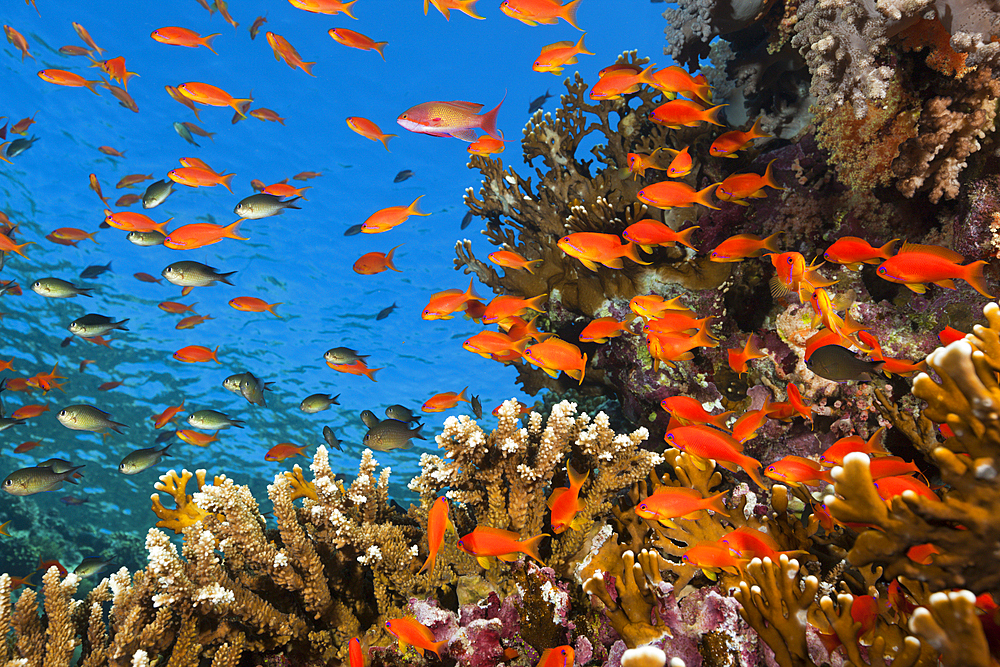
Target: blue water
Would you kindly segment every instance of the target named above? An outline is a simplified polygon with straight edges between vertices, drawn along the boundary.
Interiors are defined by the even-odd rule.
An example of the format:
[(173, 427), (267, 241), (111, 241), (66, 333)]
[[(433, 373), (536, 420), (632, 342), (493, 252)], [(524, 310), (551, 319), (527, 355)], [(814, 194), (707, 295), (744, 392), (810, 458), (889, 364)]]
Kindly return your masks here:
[[(500, 13), (496, 0), (479, 2), (480, 22), (455, 11), (449, 23), (434, 8), (424, 17), (420, 0), (360, 0), (353, 8), (358, 19), (307, 13), (281, 1), (231, 0), (230, 12), (240, 24), (238, 31), (191, 0), (176, 3), (99, 1), (37, 0), (41, 16), (18, 0), (7, 0), (2, 21), (25, 35), (35, 59), (24, 59), (13, 45), (0, 43), (1, 111), (11, 123), (38, 112), (29, 134), (41, 139), (11, 165), (0, 163), (0, 208), (19, 226), (29, 260), (11, 256), (0, 277), (22, 284), (24, 295), (0, 297), (0, 359), (13, 359), (16, 377), (27, 377), (58, 364), (67, 378), (64, 393), (3, 394), (7, 414), (25, 403), (46, 403), (51, 411), (1, 434), (0, 476), (55, 455), (86, 466), (82, 485), (22, 499), (0, 494), (0, 524), (24, 501), (86, 525), (143, 530), (155, 521), (147, 500), (158, 475), (173, 467), (227, 474), (266, 502), (264, 485), (294, 461), (266, 463), (263, 454), (276, 443), (289, 441), (315, 449), (329, 424), (345, 444), (333, 467), (353, 477), (365, 429), (356, 415), (398, 402), (416, 409), (437, 392), (462, 390), (480, 395), (486, 413), (511, 395), (532, 402), (514, 386), (515, 371), (462, 350), (462, 341), (482, 328), (470, 320), (422, 321), (419, 314), (433, 292), (468, 285), (468, 277), (453, 270), (454, 242), (468, 237), (480, 258), (495, 249), (480, 234), (481, 220), (460, 231), (465, 189), (479, 189), (478, 172), (467, 169), (466, 143), (405, 132), (394, 120), (404, 109), (431, 100), (469, 100), (492, 108), (507, 94), (497, 122), (506, 137), (520, 140), (529, 101), (551, 90), (545, 111), (555, 111), (564, 78), (578, 68), (588, 84), (622, 52), (632, 48), (664, 65), (661, 6), (638, 0), (585, 0), (577, 16), (592, 55), (558, 76), (530, 71), (542, 46), (582, 34), (567, 24), (528, 27)], [(157, 221), (174, 218), (168, 228), (197, 221), (233, 223), (235, 203), (251, 193), (251, 178), (270, 184), (306, 170), (324, 173), (310, 184), (301, 210), (241, 225), (248, 242), (231, 240), (190, 252), (134, 246), (119, 230), (107, 229), (75, 248), (53, 244), (43, 237), (60, 226), (97, 230), (104, 207), (88, 186), (88, 175), (95, 172), (109, 201), (146, 186), (116, 191), (114, 183), (127, 174), (151, 174), (159, 180), (185, 156), (202, 158), (217, 171), (236, 172), (233, 195), (221, 187), (192, 189), (181, 186), (163, 205), (145, 212)], [(184, 401), (179, 423), (194, 409), (213, 408), (247, 421), (246, 430), (230, 429), (206, 449), (174, 440), (171, 458), (132, 478), (118, 474), (117, 465), (128, 452), (153, 443), (152, 416)], [(35, 76), (43, 68), (63, 69), (98, 80), (86, 58), (62, 56), (58, 47), (82, 44), (70, 22), (82, 23), (108, 58), (125, 56), (138, 114), (121, 107), (109, 92), (55, 86)], [(163, 87), (190, 81), (209, 83), (281, 114), (286, 125), (247, 119), (233, 126), (231, 108), (198, 107), (201, 119), (166, 95)], [(164, 266), (182, 259), (201, 261), (224, 271), (236, 271), (232, 286), (217, 284), (180, 299), (180, 288), (137, 281), (136, 271), (159, 276)], [(422, 451), (437, 451), (432, 438), (446, 416), (470, 410), (464, 402), (457, 409), (425, 417), (427, 439), (410, 450), (376, 454), (380, 462), (393, 468), (394, 495), (402, 497)], [(54, 417), (60, 408), (73, 403), (92, 403), (127, 425), (124, 435), (102, 436), (64, 429)], [(78, 339), (61, 348), (68, 323), (89, 311), (129, 320), (129, 332), (114, 333), (110, 350)], [(383, 207), (410, 204), (419, 194), (426, 217), (414, 217), (386, 234), (345, 237), (343, 232)], [(376, 382), (331, 371), (321, 359), (325, 349), (342, 345), (358, 349), (379, 371)], [(275, 385), (262, 409), (221, 387), (223, 377), (246, 369)], [(29, 290), (32, 281), (49, 275), (94, 287), (95, 299), (45, 299)], [(211, 51), (158, 44), (148, 35), (163, 26), (185, 26), (203, 35), (219, 31)], [(397, 245), (396, 272), (362, 277), (351, 270), (355, 258)], [(268, 29), (286, 38), (313, 67), (315, 78), (276, 60), (264, 36)], [(332, 27), (346, 27), (388, 43), (384, 55), (342, 47), (326, 34)], [(214, 318), (191, 330), (174, 330), (179, 317), (156, 308), (164, 300), (198, 302), (197, 313)], [(347, 128), (347, 116), (363, 116), (395, 135), (388, 151)], [(188, 345), (220, 346), (218, 364), (186, 364), (171, 359), (174, 351)], [(315, 392), (340, 393), (340, 406), (311, 416), (299, 411), (299, 400)], [(241, 295), (277, 302), (280, 316), (235, 311), (226, 302)], [(190, 146), (172, 128), (175, 121), (195, 122), (216, 136)], [(524, 175), (532, 175), (515, 140), (501, 157)], [(112, 261), (113, 271), (88, 282), (77, 277), (85, 267)], [(64, 495), (87, 496), (89, 503), (70, 508), (57, 500)], [(26, 440), (42, 440), (42, 445), (22, 455), (11, 451)], [(105, 144), (126, 152), (126, 159), (107, 157), (96, 150)], [(268, 18), (253, 42), (247, 30), (257, 16)], [(375, 314), (395, 301), (400, 307), (385, 320), (375, 321)], [(395, 185), (392, 178), (402, 169), (413, 169), (415, 177)], [(113, 379), (125, 384), (103, 393), (96, 387)], [(81, 374), (82, 359), (97, 360)]]

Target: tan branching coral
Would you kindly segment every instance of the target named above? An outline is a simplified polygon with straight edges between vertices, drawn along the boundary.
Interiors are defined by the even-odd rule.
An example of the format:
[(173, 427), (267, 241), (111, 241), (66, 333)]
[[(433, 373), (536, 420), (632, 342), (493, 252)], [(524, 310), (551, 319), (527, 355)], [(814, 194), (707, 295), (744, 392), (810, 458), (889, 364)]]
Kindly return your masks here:
[(741, 615), (771, 648), (775, 654), (775, 661), (783, 667), (795, 667), (811, 665), (806, 638), (806, 611), (813, 604), (820, 582), (813, 576), (800, 577), (798, 561), (781, 555), (776, 563), (769, 558), (753, 559), (748, 565), (746, 578), (733, 595), (742, 606)]

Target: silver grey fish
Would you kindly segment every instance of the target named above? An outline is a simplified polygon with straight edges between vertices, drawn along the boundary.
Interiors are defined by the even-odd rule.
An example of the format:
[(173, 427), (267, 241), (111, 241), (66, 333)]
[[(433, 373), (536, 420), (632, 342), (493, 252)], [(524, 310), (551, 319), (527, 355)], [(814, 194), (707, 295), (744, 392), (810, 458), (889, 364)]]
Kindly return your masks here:
[(415, 416), (411, 410), (401, 405), (396, 404), (390, 406), (385, 409), (385, 414), (387, 418), (409, 423), (410, 422), (419, 421), (420, 416)]
[(127, 425), (111, 420), (109, 414), (93, 406), (83, 404), (69, 405), (57, 414), (57, 419), (66, 427), (72, 430), (81, 430), (95, 432), (103, 432), (110, 428), (118, 433), (122, 432), (118, 427)]
[(478, 395), (472, 395), (470, 398), (471, 407), (477, 419), (482, 419), (483, 415), (481, 402)]
[(254, 220), (281, 214), (286, 208), (301, 209), (293, 204), (299, 197), (284, 201), (279, 197), (264, 193), (259, 193), (245, 198), (238, 203), (233, 212), (242, 218)]
[(21, 154), (30, 148), (39, 138), (33, 135), (31, 138), (23, 138), (12, 141), (7, 147), (6, 154), (8, 158), (12, 158)]
[(340, 394), (333, 396), (321, 393), (317, 393), (309, 396), (302, 400), (299, 407), (302, 412), (309, 414), (313, 414), (328, 409), (333, 405), (339, 405), (338, 399)]
[(92, 297), (90, 292), (92, 288), (87, 288), (79, 287), (67, 281), (52, 277), (48, 277), (37, 280), (33, 283), (31, 289), (39, 295), (50, 298), (72, 298), (78, 295)]
[(171, 455), (167, 451), (173, 443), (165, 445), (161, 450), (154, 447), (138, 449), (127, 455), (121, 462), (118, 469), (122, 473), (128, 475), (133, 475), (141, 472), (159, 463), (162, 457)]
[[(47, 467), (52, 469), (57, 473), (62, 473), (73, 468), (73, 464), (66, 460), (58, 458), (51, 458), (37, 464), (37, 467)], [(82, 476), (82, 472), (81, 474), (78, 476)]]
[(547, 89), (545, 94), (531, 101), (529, 104), (528, 114), (532, 114), (536, 111), (542, 108), (545, 103), (552, 96)]
[(370, 428), (363, 439), (364, 446), (380, 451), (389, 451), (395, 449), (404, 449), (412, 446), (411, 438), (426, 439), (420, 433), (421, 426), (417, 425), (412, 431), (405, 422), (392, 419), (385, 419)]
[(251, 373), (246, 372), (240, 382), (240, 393), (249, 403), (267, 407), (263, 393), (266, 388), (265, 383)]
[(375, 426), (380, 421), (378, 417), (370, 410), (365, 410), (360, 413), (360, 418), (363, 423), (370, 428)]
[(83, 338), (90, 338), (101, 336), (114, 330), (128, 331), (128, 328), (124, 326), (129, 320), (129, 318), (116, 322), (111, 318), (97, 314), (91, 313), (78, 318), (70, 323), (67, 328), (73, 334)]
[(225, 414), (214, 410), (204, 409), (195, 412), (188, 416), (187, 421), (193, 427), (205, 430), (225, 430), (232, 426), (239, 428), (244, 428), (245, 424), (244, 420), (234, 419), (229, 417)]
[(99, 265), (95, 265), (89, 266), (82, 271), (79, 276), (82, 279), (93, 279), (105, 272), (111, 272), (111, 266), (112, 262), (109, 261), (108, 264), (103, 266)]
[(90, 557), (83, 560), (74, 570), (74, 574), (79, 576), (85, 578), (100, 574), (107, 569), (111, 561), (95, 557)]
[(161, 275), (170, 283), (184, 287), (199, 287), (210, 286), (219, 281), (232, 285), (228, 278), (237, 272), (220, 273), (213, 267), (194, 261), (178, 261), (168, 266), (162, 270)]
[(871, 381), (873, 375), (881, 369), (884, 362), (866, 361), (857, 357), (847, 349), (839, 345), (823, 345), (813, 351), (807, 363), (808, 368), (821, 377), (836, 382), (853, 381)]
[(54, 468), (45, 466), (37, 466), (20, 469), (10, 474), (2, 483), (3, 490), (11, 495), (20, 496), (25, 496), (60, 488), (64, 480), (73, 483), (77, 483), (72, 477), (75, 472), (84, 466), (69, 467), (61, 472), (57, 472)]
[(385, 308), (380, 311), (376, 316), (375, 320), (382, 320), (386, 318), (397, 308), (397, 304), (394, 302), (392, 305)]
[(414, 171), (406, 169), (408, 170), (400, 170), (394, 178), (393, 182), (398, 183), (402, 182), (414, 176)]
[(162, 245), (167, 236), (156, 230), (151, 230), (147, 231), (131, 231), (126, 236), (127, 240), (136, 245), (142, 247), (148, 247)]
[(463, 230), (467, 228), (471, 223), (473, 215), (472, 211), (468, 211), (464, 216), (459, 227)]
[(341, 452), (342, 448), (340, 442), (335, 435), (332, 429), (328, 426), (324, 426), (323, 431), (324, 440), (328, 443), (327, 444)]
[(164, 179), (155, 182), (149, 185), (142, 196), (142, 205), (144, 209), (154, 208), (162, 204), (169, 195), (173, 193), (174, 182), (168, 179)]
[(179, 122), (174, 122), (173, 126), (178, 135), (180, 136), (188, 142), (200, 148), (200, 145), (195, 142), (192, 135), (190, 131), (183, 123)]
[(357, 235), (361, 233), (363, 228), (363, 224), (356, 224), (351, 226), (345, 231), (344, 236), (352, 236)]
[(11, 417), (0, 417), (0, 431), (3, 431), (14, 426), (18, 425), (22, 425), (26, 422), (20, 419), (16, 419)]
[(324, 353), (324, 358), (327, 363), (335, 365), (347, 365), (366, 360), (370, 355), (359, 355), (355, 350), (345, 347), (337, 347), (330, 349)]

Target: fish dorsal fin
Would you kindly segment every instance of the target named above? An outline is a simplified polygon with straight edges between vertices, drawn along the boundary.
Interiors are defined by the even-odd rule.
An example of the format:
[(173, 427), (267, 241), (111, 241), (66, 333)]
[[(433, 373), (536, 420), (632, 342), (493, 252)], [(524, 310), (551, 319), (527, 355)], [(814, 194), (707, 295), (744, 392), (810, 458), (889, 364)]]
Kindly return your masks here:
[(781, 460), (793, 461), (808, 467), (814, 470), (819, 471), (824, 470), (824, 467), (818, 462), (808, 458), (795, 455), (788, 455)]
[(561, 48), (573, 47), (575, 43), (571, 41), (559, 41), (546, 46), (542, 47), (541, 52), (543, 54), (550, 51)]
[(672, 495), (679, 495), (692, 498), (704, 499), (703, 498), (702, 494), (696, 489), (684, 487), (664, 487), (649, 495), (648, 498), (652, 498), (661, 492), (667, 492)]
[(474, 112), (477, 112), (483, 108), (482, 104), (473, 103), (465, 101), (451, 101), (447, 103), (465, 109), (470, 110)]
[(961, 263), (965, 261), (964, 257), (958, 253), (945, 247), (904, 242), (897, 254), (920, 252), (933, 255), (950, 262)]
[(519, 533), (489, 526), (483, 526), (481, 525), (476, 527), (476, 532), (482, 535), (488, 535), (500, 537), (517, 541), (521, 539), (521, 537)]

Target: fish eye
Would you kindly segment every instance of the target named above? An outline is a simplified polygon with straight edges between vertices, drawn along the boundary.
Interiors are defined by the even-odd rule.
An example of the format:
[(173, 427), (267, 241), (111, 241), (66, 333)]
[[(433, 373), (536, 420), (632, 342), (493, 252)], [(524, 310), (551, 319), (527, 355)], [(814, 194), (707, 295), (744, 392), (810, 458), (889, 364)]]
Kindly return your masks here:
[(647, 506), (647, 504), (646, 503), (642, 503), (639, 505), (639, 509), (644, 510), (646, 510)]
[(407, 119), (408, 117), (409, 116), (405, 113), (404, 113), (399, 117), (402, 119)]
[(877, 269), (877, 273), (880, 275), (885, 275), (887, 272), (885, 268), (886, 267), (880, 267)]
[(793, 264), (794, 262), (794, 258), (790, 256), (786, 258), (786, 262), (790, 264)]
[(65, 409), (60, 411), (59, 416), (64, 416), (66, 415), (66, 411)]

